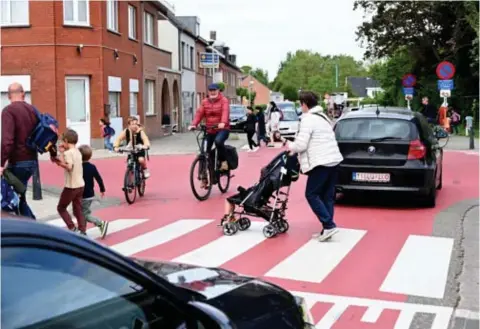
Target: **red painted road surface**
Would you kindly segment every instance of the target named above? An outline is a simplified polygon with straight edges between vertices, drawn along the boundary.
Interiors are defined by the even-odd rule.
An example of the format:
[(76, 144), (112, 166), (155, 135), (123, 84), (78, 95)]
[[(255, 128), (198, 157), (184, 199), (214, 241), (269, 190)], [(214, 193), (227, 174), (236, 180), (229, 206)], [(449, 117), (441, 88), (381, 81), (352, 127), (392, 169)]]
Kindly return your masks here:
[[(460, 201), (479, 197), (479, 159), (477, 155), (451, 151), (444, 154), (443, 188), (438, 194), (436, 209), (396, 209), (350, 206), (337, 206), (335, 217), (338, 227), (367, 231), (361, 239), (320, 283), (270, 277), (266, 279), (292, 291), (332, 296), (356, 297), (362, 300), (375, 300), (405, 302), (407, 296), (379, 290), (408, 237), (412, 235), (431, 236), (435, 214)], [(103, 159), (95, 162), (106, 183), (108, 196), (118, 197), (124, 201), (121, 205), (97, 211), (96, 215), (106, 220), (127, 219), (149, 219), (143, 223), (107, 236), (103, 243), (112, 246), (160, 228), (182, 219), (215, 219), (215, 221), (179, 237), (133, 254), (137, 257), (159, 260), (171, 260), (201, 247), (223, 236), (216, 224), (223, 214), (224, 196), (214, 187), (211, 198), (204, 202), (197, 202), (190, 190), (188, 176), (193, 155), (181, 156), (152, 156), (149, 165), (152, 176), (147, 182), (146, 196), (138, 199), (134, 205), (126, 205), (121, 189), (125, 167), (125, 158)], [(311, 240), (312, 233), (322, 229), (304, 200), (305, 176), (292, 186), (288, 212), (290, 228), (287, 234), (262, 241), (246, 251), (220, 265), (226, 268), (246, 275), (263, 276), (270, 270)], [(359, 305), (347, 301), (347, 307), (336, 316), (332, 329), (365, 328), (386, 329), (405, 328), (399, 324), (395, 326), (401, 310), (385, 308), (372, 322), (362, 320), (368, 305)], [(240, 153), (240, 167), (235, 173), (230, 190), (234, 193), (237, 185), (250, 186), (259, 177), (259, 169), (267, 163), (278, 153), (278, 149), (263, 149), (256, 153)], [(44, 185), (62, 186), (63, 172), (52, 163), (42, 162), (41, 167), (41, 178)], [(336, 304), (320, 298), (318, 302), (314, 302), (311, 309), (316, 324)]]

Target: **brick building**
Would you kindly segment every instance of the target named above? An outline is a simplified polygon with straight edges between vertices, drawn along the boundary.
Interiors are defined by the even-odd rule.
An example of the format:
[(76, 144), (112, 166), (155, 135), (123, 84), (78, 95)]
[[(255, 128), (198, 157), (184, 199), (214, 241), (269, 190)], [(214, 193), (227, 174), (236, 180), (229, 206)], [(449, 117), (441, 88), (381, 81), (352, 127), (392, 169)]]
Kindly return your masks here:
[[(58, 119), (62, 132), (67, 126), (79, 132), (80, 143), (98, 147), (103, 145), (98, 124), (100, 118), (108, 116), (118, 134), (124, 126), (128, 115), (137, 115), (142, 120), (146, 114), (145, 124), (149, 133), (161, 132), (161, 121), (162, 107), (166, 112), (174, 108), (178, 98), (174, 97), (176, 87), (178, 91), (178, 73), (169, 71), (171, 60), (168, 53), (156, 48), (156, 25), (162, 11), (169, 10), (159, 1), (119, 1), (115, 0), (99, 1), (28, 1), (2, 0), (2, 10), (7, 9), (7, 15), (2, 14), (1, 29), (2, 36), (0, 89), (3, 108), (8, 102), (6, 95), (8, 84), (16, 81), (23, 84), (27, 92), (27, 97), (40, 111), (50, 113)], [(152, 95), (150, 81), (155, 81)], [(147, 102), (143, 102), (144, 96), (144, 84), (146, 97)], [(11, 10), (15, 1), (15, 11)], [(146, 57), (148, 65), (143, 64)]]
[[(269, 88), (259, 81), (254, 77), (250, 75), (247, 76), (242, 79), (241, 87), (246, 88), (250, 88), (250, 90), (255, 92), (256, 94), (255, 98), (254, 103), (258, 105), (263, 104), (267, 104), (270, 102), (271, 98), (271, 91)], [(248, 101), (246, 98), (245, 102), (248, 103)]]
[(229, 53), (229, 47), (224, 46), (214, 47), (224, 55), (220, 57), (220, 63), (218, 72), (220, 73), (219, 77), (220, 76), (225, 85), (225, 89), (223, 93), (229, 100), (231, 104), (236, 104), (240, 103), (239, 98), (236, 92), (237, 88), (241, 86), (242, 71), (236, 64), (236, 55)]

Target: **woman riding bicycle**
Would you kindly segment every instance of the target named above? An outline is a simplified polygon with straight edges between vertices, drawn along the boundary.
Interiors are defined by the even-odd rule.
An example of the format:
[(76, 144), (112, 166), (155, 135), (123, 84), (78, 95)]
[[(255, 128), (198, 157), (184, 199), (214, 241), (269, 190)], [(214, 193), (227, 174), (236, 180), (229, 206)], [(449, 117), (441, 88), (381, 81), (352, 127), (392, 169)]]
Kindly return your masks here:
[(207, 129), (207, 150), (209, 153), (214, 143), (218, 153), (218, 157), (221, 163), (220, 170), (223, 171), (228, 171), (228, 164), (226, 160), (225, 149), (225, 141), (228, 139), (230, 130), (230, 108), (228, 99), (221, 94), (218, 84), (213, 83), (208, 86), (208, 98), (204, 99), (197, 111), (194, 119), (189, 129), (191, 130), (196, 129), (197, 125), (205, 118)]
[(141, 147), (145, 149), (136, 154), (138, 162), (142, 168), (145, 178), (148, 178), (150, 175), (149, 171), (147, 167), (146, 159), (146, 152), (145, 150), (150, 148), (150, 142), (147, 135), (143, 129), (140, 125), (138, 119), (135, 117), (129, 117), (127, 123), (128, 123), (128, 127), (120, 133), (114, 144), (114, 148), (115, 152), (118, 152), (121, 141), (126, 141), (126, 146), (131, 148), (136, 147)]

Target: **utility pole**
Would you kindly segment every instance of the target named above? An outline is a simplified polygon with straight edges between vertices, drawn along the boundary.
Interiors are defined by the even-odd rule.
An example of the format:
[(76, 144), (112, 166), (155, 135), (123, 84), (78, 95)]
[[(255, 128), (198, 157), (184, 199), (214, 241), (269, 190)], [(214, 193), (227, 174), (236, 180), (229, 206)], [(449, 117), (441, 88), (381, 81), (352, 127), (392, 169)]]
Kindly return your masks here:
[(338, 88), (339, 72), (338, 62), (337, 64), (336, 62), (335, 67), (335, 74), (336, 84), (336, 88)]

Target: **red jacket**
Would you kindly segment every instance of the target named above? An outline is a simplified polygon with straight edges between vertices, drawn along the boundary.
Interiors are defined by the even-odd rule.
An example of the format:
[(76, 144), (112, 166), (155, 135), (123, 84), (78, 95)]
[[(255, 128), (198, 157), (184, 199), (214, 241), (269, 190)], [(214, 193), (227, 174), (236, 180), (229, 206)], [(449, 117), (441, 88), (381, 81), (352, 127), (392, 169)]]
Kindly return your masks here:
[[(230, 129), (230, 108), (228, 99), (220, 93), (218, 97), (213, 101), (208, 98), (204, 99), (201, 104), (196, 113), (192, 125), (197, 126), (205, 117), (206, 125), (209, 126), (218, 125), (220, 122), (225, 124), (225, 129)], [(219, 129), (211, 129), (211, 128), (206, 131), (209, 133), (216, 133)]]

